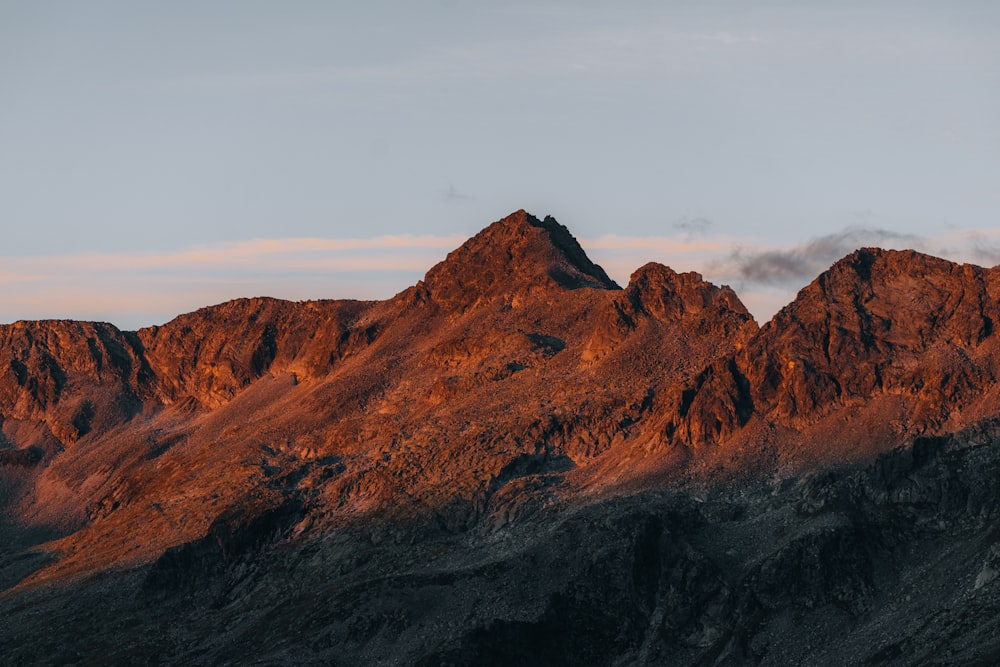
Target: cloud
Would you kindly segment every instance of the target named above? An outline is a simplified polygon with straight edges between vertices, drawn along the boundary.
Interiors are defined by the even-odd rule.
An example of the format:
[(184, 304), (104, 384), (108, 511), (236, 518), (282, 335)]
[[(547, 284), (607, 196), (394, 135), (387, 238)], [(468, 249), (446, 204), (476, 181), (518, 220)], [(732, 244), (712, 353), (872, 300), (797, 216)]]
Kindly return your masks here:
[[(544, 76), (585, 73), (612, 74), (674, 71), (698, 65), (715, 54), (726, 54), (759, 47), (768, 40), (758, 35), (738, 33), (729, 30), (695, 31), (677, 27), (668, 16), (658, 16), (653, 21), (640, 24), (609, 26), (606, 12), (599, 12), (583, 23), (562, 21), (542, 34), (540, 26), (530, 30), (510, 30), (488, 29), (483, 32), (454, 33), (446, 39), (396, 45), (395, 56), (350, 65), (324, 64), (307, 68), (266, 71), (199, 73), (160, 82), (158, 86), (173, 90), (222, 91), (249, 92), (336, 88), (345, 85), (383, 85), (436, 82), (451, 79), (478, 79), (484, 76), (534, 75)], [(536, 8), (522, 8), (509, 21), (531, 21)]]
[(0, 256), (0, 322), (22, 319), (63, 318), (110, 320), (122, 326), (136, 327), (165, 321), (182, 312), (233, 298), (260, 295), (294, 299), (317, 298), (386, 298), (415, 282), (448, 252), (466, 239), (458, 236), (396, 235), (362, 239), (293, 238), (261, 239), (199, 246), (173, 252), (82, 253), (56, 256)]
[(580, 242), (588, 251), (592, 249), (617, 251), (626, 250), (647, 250), (652, 252), (669, 253), (700, 253), (724, 251), (732, 248), (737, 239), (727, 238), (720, 238), (708, 240), (679, 239), (675, 237), (655, 236), (625, 236), (610, 234), (598, 237), (580, 239)]
[[(620, 284), (627, 284), (630, 273), (646, 262), (653, 261), (665, 264), (678, 271), (696, 271), (713, 283), (732, 285), (750, 311), (761, 321), (768, 319), (783, 306), (792, 301), (800, 288), (815, 278), (838, 260), (861, 247), (909, 248), (958, 262), (968, 262), (988, 266), (1000, 264), (1000, 229), (952, 230), (933, 236), (911, 234), (865, 225), (855, 225), (796, 244), (763, 243), (760, 238), (730, 236), (693, 239), (683, 233), (675, 237), (640, 237), (609, 235), (580, 241), (588, 253)], [(859, 212), (857, 218), (867, 221), (871, 212)]]
[(458, 191), (453, 184), (449, 184), (449, 187), (444, 197), (446, 202), (455, 203), (466, 201), (471, 201), (475, 199), (474, 197)]
[(982, 231), (974, 231), (966, 235), (966, 239), (971, 250), (972, 257), (977, 261), (988, 266), (993, 266), (1000, 265), (1000, 232), (995, 232), (990, 233)]
[(387, 261), (396, 262), (401, 256), (410, 258), (407, 267), (425, 258), (429, 251), (454, 248), (466, 239), (459, 236), (421, 236), (401, 235), (361, 239), (294, 238), (276, 239), (262, 239), (198, 246), (176, 252), (160, 252), (82, 253), (73, 255), (26, 257), (10, 256), (0, 258), (7, 268), (0, 276), (0, 283), (46, 278), (72, 272), (90, 272), (105, 273), (131, 271), (143, 273), (158, 270), (175, 270), (201, 268), (216, 269), (243, 269), (255, 272), (308, 268), (338, 271), (384, 270)]
[(676, 229), (689, 237), (704, 235), (709, 231), (713, 224), (711, 220), (703, 217), (696, 217), (692, 218), (685, 216), (680, 219), (673, 224), (673, 228)]
[[(0, 256), (0, 323), (20, 319), (67, 318), (110, 321), (130, 329), (167, 321), (178, 314), (233, 298), (264, 295), (295, 300), (329, 298), (385, 299), (415, 283), (432, 266), (466, 239), (460, 236), (398, 235), (355, 239), (305, 238), (259, 239), (199, 246), (172, 252), (84, 253), (39, 257)], [(920, 236), (867, 226), (853, 226), (797, 244), (767, 244), (753, 237), (706, 236), (712, 225), (693, 223), (707, 234), (694, 239), (680, 226), (676, 236), (638, 236), (610, 235), (579, 239), (588, 254), (622, 285), (635, 269), (652, 260), (682, 271), (697, 271), (713, 283), (731, 285), (758, 319), (764, 320), (793, 299), (798, 290), (839, 259), (861, 246), (912, 248), (955, 261), (967, 261), (989, 266), (1000, 264), (1000, 229), (950, 230), (935, 236)]]
[(716, 268), (736, 279), (759, 284), (794, 284), (799, 285), (812, 279), (839, 259), (858, 248), (871, 246), (900, 248), (904, 247), (920, 249), (927, 245), (926, 241), (917, 235), (896, 232), (880, 228), (850, 227), (841, 231), (815, 238), (806, 243), (788, 248), (754, 250), (736, 249), (726, 258), (719, 260)]
[(747, 256), (740, 250), (736, 250), (729, 259), (736, 267), (734, 274), (741, 279), (759, 283), (769, 284), (785, 282), (789, 280), (800, 281), (811, 272), (811, 263), (793, 252), (787, 251), (770, 251), (756, 252)]

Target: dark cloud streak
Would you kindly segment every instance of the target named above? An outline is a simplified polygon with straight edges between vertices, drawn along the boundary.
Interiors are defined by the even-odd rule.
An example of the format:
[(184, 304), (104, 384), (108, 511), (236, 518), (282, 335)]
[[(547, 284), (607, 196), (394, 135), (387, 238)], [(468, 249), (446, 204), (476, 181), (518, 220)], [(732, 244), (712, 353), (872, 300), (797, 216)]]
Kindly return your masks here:
[(841, 231), (819, 237), (801, 245), (785, 250), (773, 250), (750, 252), (735, 250), (723, 263), (725, 269), (735, 277), (748, 282), (769, 285), (787, 285), (811, 280), (839, 259), (862, 247), (900, 247), (921, 248), (925, 243), (920, 236), (877, 228), (851, 227)]
[(713, 224), (712, 220), (702, 217), (689, 218), (685, 216), (677, 221), (673, 225), (674, 229), (678, 230), (688, 237), (691, 237), (704, 235), (709, 231)]
[(445, 201), (451, 203), (455, 203), (474, 200), (473, 196), (465, 194), (459, 191), (451, 184), (444, 196)]
[(984, 236), (980, 234), (974, 234), (969, 238), (973, 256), (978, 261), (988, 266), (995, 266), (1000, 265), (1000, 243), (995, 242), (991, 242)]

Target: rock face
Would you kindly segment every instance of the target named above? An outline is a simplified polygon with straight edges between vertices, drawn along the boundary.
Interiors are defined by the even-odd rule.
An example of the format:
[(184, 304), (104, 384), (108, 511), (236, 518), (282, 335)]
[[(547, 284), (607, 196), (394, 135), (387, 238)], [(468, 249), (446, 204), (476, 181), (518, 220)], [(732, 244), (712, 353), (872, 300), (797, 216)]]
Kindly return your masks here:
[(215, 408), (227, 403), (252, 383), (269, 373), (295, 373), (305, 378), (314, 378), (325, 374), (366, 336), (351, 329), (358, 318), (371, 304), (352, 301), (293, 303), (273, 299), (258, 298), (238, 300), (178, 317), (167, 325), (140, 330), (137, 335), (150, 368), (157, 378), (157, 398), (167, 404), (195, 400), (202, 408)]
[(996, 380), (996, 342), (992, 325), (1000, 313), (1000, 282), (995, 272), (968, 265), (961, 266), (911, 251), (900, 252), (865, 249), (846, 257), (804, 289), (795, 302), (777, 315), (757, 344), (742, 355), (743, 367), (757, 369), (751, 384), (775, 418), (791, 423), (811, 421), (817, 414), (858, 403), (879, 393), (911, 397), (920, 417), (916, 429), (939, 427), (957, 406), (968, 407), (974, 397), (966, 392), (987, 387)]
[(3, 351), (4, 362), (0, 372), (0, 421), (6, 442), (15, 444), (27, 440), (53, 454), (92, 432), (99, 434), (130, 419), (142, 409), (142, 399), (148, 396), (150, 375), (134, 335), (124, 334), (109, 324), (62, 321), (0, 325), (0, 347)]
[(584, 288), (617, 289), (617, 285), (610, 279), (602, 268), (593, 263), (567, 229), (550, 217), (540, 220), (522, 210), (492, 225), (448, 255), (447, 259), (430, 270), (421, 286), (428, 292), (430, 300), (442, 307), (464, 309), (476, 304), (500, 299), (508, 306), (545, 291)]
[(738, 431), (748, 422), (765, 426), (770, 435), (753, 434), (787, 469), (868, 460), (879, 453), (920, 435), (954, 431), (997, 413), (1000, 341), (993, 328), (1000, 314), (1000, 271), (967, 265), (959, 265), (912, 251), (859, 250), (840, 261), (802, 290), (794, 301), (777, 314), (750, 343), (728, 358), (717, 360), (694, 392), (686, 397), (688, 418), (681, 421), (694, 443), (709, 444), (731, 439), (742, 444)]
[[(760, 330), (733, 291), (658, 264), (640, 267), (623, 290), (592, 262), (564, 226), (520, 211), (484, 229), (428, 272), (422, 282), (383, 302), (240, 299), (132, 333), (102, 323), (22, 322), (0, 327), (0, 492), (7, 548), (0, 553), (1, 612), (15, 632), (0, 635), (0, 649), (20, 662), (64, 662), (119, 646), (118, 661), (235, 662), (250, 660), (400, 664), (845, 664), (921, 664), (942, 645), (971, 660), (996, 654), (990, 622), (969, 620), (1000, 604), (994, 591), (997, 444), (1000, 272), (905, 252), (862, 249), (836, 263)], [(904, 646), (897, 639), (917, 636), (932, 614), (948, 628)], [(65, 630), (50, 636), (26, 609), (42, 609)], [(178, 619), (165, 634), (157, 624), (165, 609)]]

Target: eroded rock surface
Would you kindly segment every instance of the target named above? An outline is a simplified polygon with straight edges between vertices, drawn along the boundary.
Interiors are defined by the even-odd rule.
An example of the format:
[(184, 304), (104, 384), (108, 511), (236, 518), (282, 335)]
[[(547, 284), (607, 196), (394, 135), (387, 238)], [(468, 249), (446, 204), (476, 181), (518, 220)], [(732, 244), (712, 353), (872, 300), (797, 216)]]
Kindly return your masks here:
[(484, 229), (430, 270), (424, 280), (389, 300), (290, 302), (256, 297), (210, 307), (132, 334), (103, 323), (23, 322), (0, 326), (0, 503), (10, 544), (0, 554), (2, 653), (19, 663), (116, 662), (279, 662), (343, 664), (958, 664), (995, 658), (996, 576), (997, 445), (1000, 272), (907, 252), (862, 249), (839, 261), (760, 330), (733, 291), (655, 263), (640, 267), (622, 289), (591, 261), (564, 226), (520, 211)]

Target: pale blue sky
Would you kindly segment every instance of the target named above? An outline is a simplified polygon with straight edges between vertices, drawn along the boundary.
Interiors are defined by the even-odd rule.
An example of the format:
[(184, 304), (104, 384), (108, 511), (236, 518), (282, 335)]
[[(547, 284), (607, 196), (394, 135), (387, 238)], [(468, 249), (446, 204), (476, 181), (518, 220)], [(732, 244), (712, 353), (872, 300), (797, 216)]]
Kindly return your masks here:
[[(127, 328), (158, 323), (186, 310), (232, 297), (268, 294), (289, 298), (386, 297), (410, 284), (465, 236), (518, 208), (560, 219), (621, 283), (644, 261), (657, 260), (733, 285), (763, 320), (851, 243), (913, 246), (962, 260), (1000, 264), (1000, 2), (464, 2), (61, 2), (0, 0), (0, 290), (0, 322), (39, 317), (105, 318)], [(378, 238), (429, 234), (423, 241)], [(345, 239), (368, 239), (366, 246), (336, 244)]]

